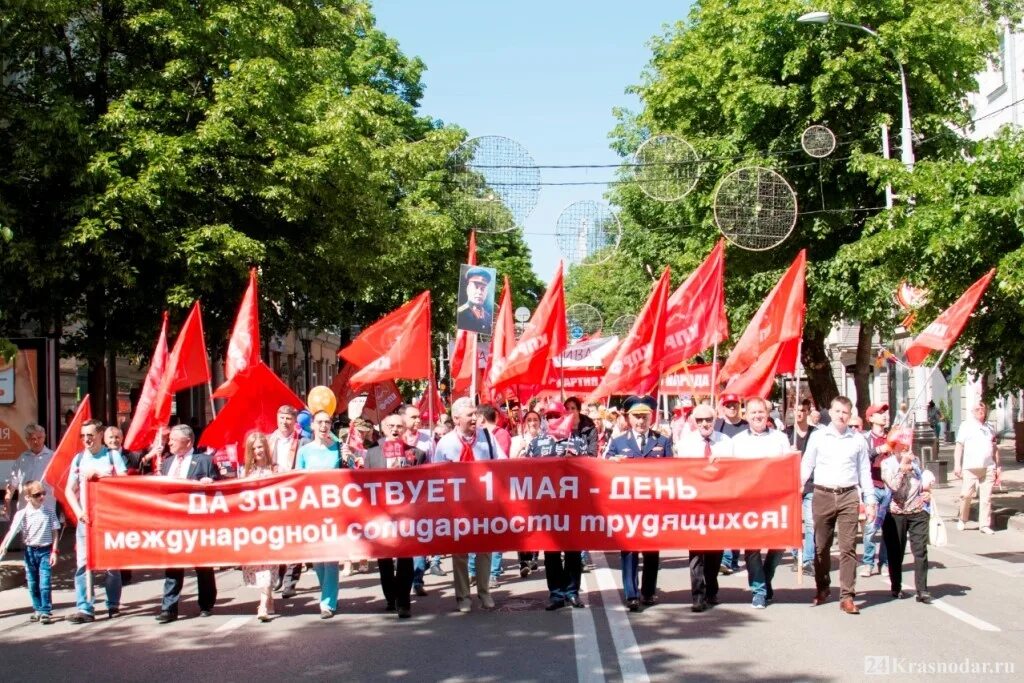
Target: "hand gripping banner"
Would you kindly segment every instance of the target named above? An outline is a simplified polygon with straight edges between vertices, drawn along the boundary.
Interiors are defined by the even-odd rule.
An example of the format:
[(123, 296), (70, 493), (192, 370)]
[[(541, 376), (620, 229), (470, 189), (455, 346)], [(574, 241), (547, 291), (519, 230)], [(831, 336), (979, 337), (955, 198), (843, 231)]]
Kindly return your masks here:
[(516, 549), (661, 550), (673, 549), (786, 548), (801, 544), (799, 461), (798, 456), (770, 459), (723, 459), (712, 465), (701, 459), (660, 458), (615, 462), (586, 458), (523, 459), (487, 462), (435, 464), (390, 470), (344, 470), (288, 473), (269, 478), (203, 484), (154, 476), (114, 477), (88, 483), (90, 568), (120, 568), (224, 566), (342, 560), (352, 557), (392, 557)]

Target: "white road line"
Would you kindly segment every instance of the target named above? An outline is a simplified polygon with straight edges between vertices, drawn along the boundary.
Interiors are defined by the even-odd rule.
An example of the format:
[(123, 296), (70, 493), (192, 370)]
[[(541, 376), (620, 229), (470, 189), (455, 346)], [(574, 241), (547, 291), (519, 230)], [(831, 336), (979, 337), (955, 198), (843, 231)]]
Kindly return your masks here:
[(612, 571), (608, 565), (603, 552), (594, 552), (592, 557), (598, 567), (591, 573), (596, 579), (598, 588), (601, 592), (604, 609), (607, 618), (623, 681), (627, 682), (646, 683), (649, 678), (638, 644), (627, 615), (626, 609), (622, 606), (617, 585)]
[[(577, 676), (577, 680), (581, 683), (604, 683), (605, 677), (598, 644), (595, 623), (593, 616), (592, 605), (584, 609), (571, 609)], [(583, 576), (583, 589), (589, 590), (587, 577)]]
[(236, 616), (238, 617), (233, 617), (226, 622), (215, 629), (213, 633), (225, 633), (233, 631), (254, 620), (254, 617), (250, 616)]
[(950, 605), (941, 599), (935, 599), (932, 603), (933, 606), (957, 619), (974, 627), (980, 630), (1000, 633), (1001, 629), (994, 625), (971, 615), (964, 611)]

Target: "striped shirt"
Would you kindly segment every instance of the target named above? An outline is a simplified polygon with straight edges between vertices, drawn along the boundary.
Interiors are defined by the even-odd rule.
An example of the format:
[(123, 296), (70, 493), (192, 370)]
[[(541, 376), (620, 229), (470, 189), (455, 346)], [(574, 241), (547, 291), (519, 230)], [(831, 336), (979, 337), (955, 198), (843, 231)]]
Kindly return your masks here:
[(45, 506), (37, 508), (32, 505), (28, 505), (17, 511), (11, 523), (10, 529), (1, 548), (6, 549), (14, 533), (21, 531), (24, 545), (36, 547), (43, 546), (51, 546), (53, 542), (53, 531), (59, 529), (59, 523), (54, 512)]

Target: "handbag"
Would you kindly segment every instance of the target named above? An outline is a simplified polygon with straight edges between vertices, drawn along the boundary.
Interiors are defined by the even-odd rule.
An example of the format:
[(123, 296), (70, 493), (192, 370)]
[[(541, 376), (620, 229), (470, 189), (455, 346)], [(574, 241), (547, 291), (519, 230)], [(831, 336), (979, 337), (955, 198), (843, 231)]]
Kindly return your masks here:
[(932, 501), (931, 506), (929, 524), (929, 542), (932, 546), (939, 547), (946, 546), (948, 541), (946, 526), (941, 516), (938, 512), (934, 501)]

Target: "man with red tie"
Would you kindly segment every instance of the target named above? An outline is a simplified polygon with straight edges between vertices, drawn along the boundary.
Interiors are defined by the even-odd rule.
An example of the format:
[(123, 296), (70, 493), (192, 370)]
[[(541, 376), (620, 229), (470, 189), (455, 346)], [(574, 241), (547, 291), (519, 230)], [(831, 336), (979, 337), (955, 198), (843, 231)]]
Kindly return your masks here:
[[(702, 404), (693, 409), (692, 418), (696, 425), (696, 431), (686, 432), (675, 446), (676, 457), (704, 459), (712, 464), (717, 457), (729, 457), (733, 455), (732, 440), (723, 433), (714, 429), (715, 411), (710, 405)], [(723, 550), (698, 552), (690, 551), (689, 557), (692, 603), (691, 611), (699, 613), (718, 603), (718, 578), (719, 568), (722, 561)]]
[[(630, 396), (624, 403), (630, 430), (610, 441), (607, 458), (614, 461), (622, 461), (629, 458), (652, 458), (672, 456), (671, 440), (651, 429), (651, 420), (658, 403), (652, 396)], [(655, 606), (660, 556), (658, 551), (639, 552), (623, 550), (621, 554), (621, 569), (627, 609), (632, 612), (641, 612), (642, 606)], [(641, 553), (643, 557), (643, 570), (642, 581), (638, 582)]]

